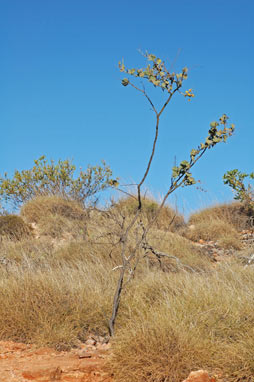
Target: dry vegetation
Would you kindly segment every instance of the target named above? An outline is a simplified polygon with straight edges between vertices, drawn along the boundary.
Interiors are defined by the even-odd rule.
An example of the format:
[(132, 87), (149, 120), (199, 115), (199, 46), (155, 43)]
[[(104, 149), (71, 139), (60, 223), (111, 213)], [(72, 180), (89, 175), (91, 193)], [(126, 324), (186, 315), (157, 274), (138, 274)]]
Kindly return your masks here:
[[(169, 207), (165, 207), (156, 225), (149, 233), (148, 242), (158, 250), (170, 256), (162, 259), (160, 264), (148, 250), (141, 262), (134, 278), (123, 292), (113, 345), (113, 354), (108, 365), (114, 373), (116, 382), (143, 382), (181, 381), (192, 369), (205, 368), (214, 373), (221, 371), (228, 381), (250, 381), (254, 373), (253, 351), (254, 343), (254, 320), (253, 299), (254, 275), (252, 266), (245, 268), (237, 258), (237, 250), (229, 263), (216, 266), (190, 239), (218, 240), (226, 247), (238, 248), (237, 244), (232, 245), (233, 239), (240, 243), (238, 232), (248, 226), (246, 217), (237, 203), (208, 209), (190, 217), (190, 222), (195, 228), (189, 231), (183, 218)], [(96, 210), (86, 211), (77, 203), (54, 197), (42, 197), (31, 201), (22, 207), (20, 220), (28, 230), (15, 241), (17, 225), (12, 226), (12, 235), (1, 229), (0, 254), (0, 338), (53, 346), (59, 349), (66, 349), (76, 345), (78, 340), (84, 340), (91, 331), (105, 336), (108, 332), (108, 319), (111, 313), (112, 299), (119, 271), (112, 269), (119, 264), (119, 251), (115, 243), (119, 234), (121, 218), (129, 219), (135, 208), (135, 202), (128, 198), (101, 212)], [(149, 221), (158, 207), (157, 201), (145, 200), (144, 221)], [(5, 217), (0, 216), (1, 228)], [(28, 227), (34, 222), (32, 232)], [(129, 244), (131, 250), (131, 236)]]
[(189, 223), (192, 227), (192, 229), (185, 232), (185, 236), (191, 240), (197, 241), (201, 239), (204, 240), (210, 240), (217, 241), (222, 247), (226, 248), (241, 249), (241, 243), (239, 233), (241, 231), (249, 228), (251, 224), (251, 217), (248, 211), (244, 208), (242, 204), (234, 202), (235, 203), (220, 205), (204, 209), (199, 212), (192, 215), (189, 220)]
[[(132, 298), (140, 300), (141, 308), (132, 321), (128, 321), (126, 327), (121, 329), (115, 339), (114, 350), (110, 366), (115, 374), (117, 381), (127, 382), (174, 381), (182, 381), (190, 371), (204, 368), (212, 372), (222, 372), (227, 381), (252, 380), (254, 371), (253, 353), (254, 341), (254, 334), (253, 290), (254, 280), (253, 269), (243, 269), (235, 266), (231, 268), (220, 268), (212, 273), (201, 275), (184, 273), (179, 275), (166, 274), (162, 275), (148, 274), (143, 281), (142, 287)], [(141, 295), (145, 289), (149, 293), (147, 298)]]
[(30, 235), (31, 234), (31, 230), (29, 226), (25, 223), (21, 217), (14, 215), (2, 215), (4, 216), (0, 216), (0, 238), (4, 237), (16, 241), (16, 240), (20, 240), (24, 237), (26, 237)]
[[(183, 216), (179, 214), (173, 209), (166, 205), (162, 210), (158, 218), (154, 224), (154, 227), (166, 231), (175, 232), (186, 226)], [(158, 202), (152, 198), (142, 198), (143, 207), (142, 205), (143, 211), (142, 218), (144, 222), (150, 222), (155, 215), (159, 207)], [(134, 215), (138, 205), (137, 199), (129, 197), (121, 200), (115, 205), (115, 208), (129, 216), (130, 215)]]

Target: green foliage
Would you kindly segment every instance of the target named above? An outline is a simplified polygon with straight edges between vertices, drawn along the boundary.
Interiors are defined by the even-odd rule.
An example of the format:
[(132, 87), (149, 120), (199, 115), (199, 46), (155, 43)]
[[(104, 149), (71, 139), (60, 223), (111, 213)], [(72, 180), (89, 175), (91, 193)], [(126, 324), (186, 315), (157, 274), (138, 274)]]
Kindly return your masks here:
[[(228, 116), (224, 114), (220, 117), (219, 122), (214, 121), (210, 123), (210, 128), (208, 132), (209, 134), (205, 141), (198, 146), (197, 149), (192, 149), (190, 153), (190, 160), (189, 162), (185, 160), (181, 162), (179, 166), (173, 167), (172, 172), (172, 179), (178, 179), (183, 177), (183, 186), (194, 185), (196, 182), (189, 170), (194, 164), (204, 153), (208, 149), (214, 147), (217, 143), (222, 142), (226, 142), (228, 138), (233, 134), (235, 127), (233, 123), (228, 129), (227, 124)], [(218, 129), (218, 125), (223, 125), (223, 129)]]
[[(168, 93), (168, 99), (160, 111), (157, 111), (144, 89), (143, 90), (135, 86), (127, 77), (122, 80), (122, 85), (125, 86), (130, 85), (144, 94), (152, 106), (158, 120), (173, 95), (178, 92), (186, 97), (190, 100), (194, 96), (192, 89), (186, 90), (183, 94), (180, 90), (182, 87), (184, 80), (187, 80), (188, 76), (188, 68), (184, 67), (180, 73), (171, 72), (167, 69), (164, 62), (153, 54), (147, 52), (143, 55), (149, 63), (146, 67), (137, 69), (127, 69), (123, 61), (118, 63), (120, 71), (137, 78), (145, 79), (156, 87), (160, 88)], [(196, 182), (189, 170), (204, 153), (208, 149), (213, 147), (220, 142), (226, 142), (229, 136), (233, 134), (235, 127), (233, 123), (229, 128), (227, 125), (228, 116), (224, 114), (220, 117), (219, 122), (215, 121), (211, 122), (210, 125), (209, 134), (205, 141), (200, 144), (196, 149), (192, 149), (190, 155), (190, 161), (183, 160), (179, 166), (172, 167), (172, 184), (178, 187), (178, 182), (180, 181), (182, 187), (195, 184)], [(222, 125), (221, 130), (217, 127)]]
[(56, 164), (52, 159), (49, 163), (43, 155), (38, 160), (34, 160), (35, 165), (31, 169), (20, 171), (16, 170), (12, 179), (8, 177), (6, 173), (4, 178), (0, 177), (0, 197), (7, 202), (11, 202), (15, 208), (37, 196), (55, 195), (85, 203), (89, 199), (100, 191), (112, 186), (117, 186), (117, 181), (112, 179), (112, 170), (102, 161), (102, 166), (88, 166), (86, 171), (80, 170), (79, 176), (75, 177), (75, 173), (76, 167), (68, 160), (59, 160)]
[[(126, 68), (123, 61), (119, 63), (119, 67), (120, 71), (137, 78), (146, 79), (152, 84), (156, 87), (160, 87), (164, 91), (166, 91), (171, 94), (177, 89), (177, 90), (181, 88), (184, 80), (188, 79), (188, 68), (184, 67), (180, 73), (170, 72), (167, 69), (164, 62), (159, 58), (152, 54), (146, 52), (144, 55), (148, 62), (149, 62), (147, 66), (143, 68), (135, 69), (136, 68), (128, 69)], [(193, 97), (192, 89), (189, 89), (189, 91), (186, 91), (184, 95), (186, 97)], [(127, 86), (130, 82), (128, 78), (124, 78), (122, 81), (122, 86)]]
[(0, 238), (5, 237), (6, 237), (13, 240), (19, 240), (30, 235), (31, 231), (29, 227), (23, 220), (21, 217), (14, 215), (6, 215), (4, 216), (0, 216)]
[(240, 172), (238, 169), (234, 169), (226, 172), (223, 177), (224, 183), (225, 184), (229, 185), (233, 190), (235, 194), (234, 199), (241, 201), (249, 209), (254, 213), (254, 192), (253, 188), (254, 187), (249, 184), (246, 186), (244, 183), (245, 179), (248, 178), (252, 180), (254, 179), (254, 172), (253, 172), (249, 174)]

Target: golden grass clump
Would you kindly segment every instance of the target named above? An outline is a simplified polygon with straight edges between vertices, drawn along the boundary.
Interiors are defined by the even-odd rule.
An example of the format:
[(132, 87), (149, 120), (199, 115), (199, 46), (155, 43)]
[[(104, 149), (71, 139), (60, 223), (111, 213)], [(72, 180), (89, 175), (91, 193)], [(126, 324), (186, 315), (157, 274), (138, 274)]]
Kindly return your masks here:
[[(184, 218), (176, 211), (172, 208), (167, 205), (165, 205), (162, 209), (157, 219), (154, 224), (154, 227), (161, 230), (175, 232), (181, 228), (185, 226)], [(157, 201), (151, 198), (146, 198), (142, 197), (143, 213), (143, 219), (149, 222), (153, 219), (160, 205)], [(128, 215), (134, 215), (137, 209), (138, 205), (138, 201), (133, 197), (124, 198), (119, 200), (115, 207)]]
[(21, 211), (21, 215), (27, 222), (32, 223), (38, 223), (44, 216), (51, 215), (58, 215), (67, 218), (71, 220), (82, 220), (86, 219), (87, 215), (84, 209), (81, 204), (76, 201), (65, 199), (59, 196), (39, 196), (29, 201), (22, 206)]
[(41, 235), (49, 236), (53, 238), (60, 238), (65, 237), (66, 239), (71, 238), (84, 237), (86, 230), (86, 224), (88, 217), (88, 215), (84, 208), (77, 201), (69, 200), (56, 196), (41, 196), (27, 202), (21, 209), (21, 215), (28, 223), (36, 223), (38, 227), (38, 233)]
[(24, 220), (19, 216), (15, 215), (3, 215), (1, 216), (0, 217), (0, 239), (5, 238), (13, 240), (20, 240), (31, 235), (31, 230), (28, 224), (26, 224)]
[(242, 245), (239, 234), (233, 226), (225, 221), (217, 219), (211, 220), (208, 219), (207, 221), (201, 221), (193, 225), (195, 227), (186, 231), (185, 235), (189, 240), (197, 241), (201, 239), (207, 241), (217, 241), (221, 246), (225, 248), (229, 248), (240, 249)]
[(27, 343), (34, 343), (40, 346), (50, 345), (60, 349), (75, 346), (77, 340), (84, 340), (90, 331), (101, 334), (107, 334), (107, 323), (106, 319), (110, 314), (113, 291), (117, 275), (113, 272), (111, 262), (92, 255), (92, 249), (86, 253), (80, 254), (79, 258), (75, 254), (67, 259), (61, 256), (60, 249), (46, 253), (43, 245), (37, 248), (36, 254), (24, 244), (22, 257), (17, 256), (18, 249), (9, 247), (1, 248), (1, 252), (8, 260), (7, 264), (0, 263), (0, 339), (19, 341)]
[[(169, 232), (166, 233), (160, 230), (152, 229), (148, 236), (148, 240), (149, 244), (151, 244), (153, 248), (166, 254), (173, 257), (162, 257), (162, 269), (175, 270), (186, 269), (198, 271), (205, 270), (209, 270), (212, 264), (211, 259), (207, 256), (195, 245), (189, 240), (175, 233)], [(150, 260), (151, 259), (152, 263), (156, 265), (156, 256), (147, 254)], [(183, 267), (184, 264), (188, 267)], [(174, 259), (174, 255), (176, 258), (178, 259)]]
[[(108, 365), (109, 370), (113, 373), (115, 382), (153, 382), (168, 381), (181, 382), (192, 370), (207, 369), (211, 374), (222, 373), (226, 381), (230, 382), (243, 380), (252, 381), (254, 370), (253, 354), (254, 338), (254, 311), (251, 297), (254, 285), (253, 270), (240, 267), (230, 268), (221, 268), (210, 274), (193, 274), (183, 273), (179, 275), (165, 274), (147, 274), (147, 278), (140, 284), (136, 284), (137, 292), (133, 295), (133, 299), (140, 300), (140, 310), (136, 312), (136, 317), (129, 321), (125, 327), (117, 331), (113, 346), (114, 351)], [(148, 297), (154, 295), (154, 299), (144, 304), (145, 296), (141, 294), (145, 289)]]
[(244, 207), (242, 203), (238, 202), (231, 203), (218, 205), (204, 209), (196, 213), (192, 214), (189, 220), (189, 224), (195, 225), (201, 223), (208, 222), (216, 220), (219, 220), (227, 223), (235, 228), (235, 230), (240, 231), (250, 228), (251, 222), (251, 217)]
[(240, 203), (233, 203), (229, 204), (224, 204), (208, 208), (205, 209), (191, 215), (189, 221), (189, 226), (191, 228), (187, 230), (182, 234), (190, 240), (197, 241), (201, 239), (207, 241), (217, 241), (220, 246), (226, 249), (234, 249), (238, 250), (242, 248), (239, 232), (249, 226), (250, 226), (250, 217), (247, 216), (245, 211)]

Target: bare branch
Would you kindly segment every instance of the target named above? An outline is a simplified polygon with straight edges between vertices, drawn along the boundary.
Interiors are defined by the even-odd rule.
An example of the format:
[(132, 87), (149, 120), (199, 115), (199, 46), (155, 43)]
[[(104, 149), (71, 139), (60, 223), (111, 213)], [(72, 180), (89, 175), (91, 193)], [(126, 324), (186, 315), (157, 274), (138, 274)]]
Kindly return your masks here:
[[(173, 259), (176, 261), (179, 268), (185, 268), (191, 270), (194, 274), (195, 272), (195, 270), (191, 267), (185, 264), (182, 264), (179, 258), (173, 255), (170, 255), (166, 253), (159, 251), (155, 250), (152, 246), (147, 243), (143, 243), (142, 247), (147, 251), (149, 251), (156, 256), (160, 263), (161, 265), (160, 258), (162, 257), (166, 257), (172, 259)], [(146, 254), (145, 256), (147, 256)]]

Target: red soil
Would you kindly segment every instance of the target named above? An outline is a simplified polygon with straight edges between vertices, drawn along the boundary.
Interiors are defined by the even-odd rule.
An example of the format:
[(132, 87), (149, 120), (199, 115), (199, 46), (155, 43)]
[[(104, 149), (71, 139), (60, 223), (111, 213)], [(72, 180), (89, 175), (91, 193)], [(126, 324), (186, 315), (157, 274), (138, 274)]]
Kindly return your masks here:
[(103, 344), (99, 347), (89, 351), (85, 345), (81, 345), (79, 349), (73, 349), (69, 352), (63, 351), (59, 352), (53, 349), (47, 348), (41, 348), (37, 349), (32, 345), (27, 345), (20, 343), (16, 343), (9, 341), (4, 342), (0, 340), (0, 382), (50, 382), (54, 381), (71, 382), (112, 382), (112, 378), (104, 369), (105, 358), (109, 355), (109, 345)]

